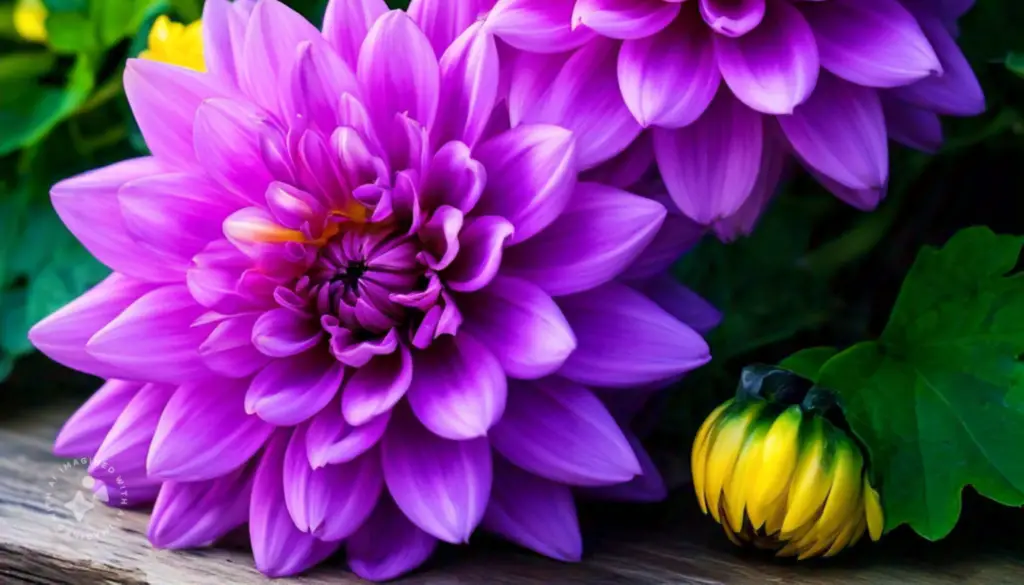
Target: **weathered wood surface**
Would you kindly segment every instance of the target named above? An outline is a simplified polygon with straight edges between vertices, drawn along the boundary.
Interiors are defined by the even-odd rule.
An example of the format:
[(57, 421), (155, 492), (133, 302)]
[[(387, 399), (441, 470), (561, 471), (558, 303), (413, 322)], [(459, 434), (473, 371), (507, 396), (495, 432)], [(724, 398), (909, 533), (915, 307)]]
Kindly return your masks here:
[[(583, 564), (567, 565), (549, 561), (500, 543), (483, 540), (468, 548), (444, 550), (426, 568), (399, 582), (410, 585), (500, 585), (509, 584), (566, 585), (787, 584), (791, 585), (886, 584), (941, 585), (1018, 585), (1024, 582), (1024, 515), (1017, 510), (983, 508), (948, 540), (928, 545), (908, 535), (891, 535), (880, 545), (863, 545), (833, 561), (802, 564), (781, 562), (733, 548), (712, 523), (695, 512), (690, 494), (684, 488), (670, 503), (651, 507), (604, 507), (584, 514), (588, 553)], [(58, 425), (72, 409), (68, 406), (25, 413), (0, 421), (0, 585), (15, 584), (242, 585), (268, 582), (254, 570), (248, 552), (227, 550), (176, 552), (152, 550), (145, 541), (146, 514), (130, 511), (119, 517), (116, 511), (98, 506), (78, 523), (71, 511), (54, 503), (69, 501), (79, 488), (85, 469), (62, 470), (62, 462), (48, 453)], [(289, 582), (304, 585), (352, 585), (361, 582), (336, 563)]]

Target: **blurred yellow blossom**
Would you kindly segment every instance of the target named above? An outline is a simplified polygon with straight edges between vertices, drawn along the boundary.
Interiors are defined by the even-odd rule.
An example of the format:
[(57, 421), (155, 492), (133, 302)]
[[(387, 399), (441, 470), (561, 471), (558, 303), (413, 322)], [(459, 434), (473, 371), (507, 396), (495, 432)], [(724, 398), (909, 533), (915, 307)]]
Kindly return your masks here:
[(17, 0), (14, 8), (13, 17), (14, 25), (17, 32), (24, 39), (35, 42), (44, 42), (48, 39), (45, 24), (48, 13), (41, 0)]
[(173, 22), (165, 15), (161, 15), (153, 24), (148, 39), (148, 48), (139, 56), (142, 58), (166, 63), (204, 72), (206, 69), (203, 54), (201, 19), (189, 24)]

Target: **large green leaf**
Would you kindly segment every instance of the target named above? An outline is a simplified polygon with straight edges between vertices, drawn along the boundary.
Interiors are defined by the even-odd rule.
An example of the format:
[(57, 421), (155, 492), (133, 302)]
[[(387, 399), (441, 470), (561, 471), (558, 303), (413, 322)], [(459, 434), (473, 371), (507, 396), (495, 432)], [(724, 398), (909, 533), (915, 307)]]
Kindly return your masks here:
[(0, 135), (0, 155), (7, 154), (17, 149), (37, 143), (59, 123), (74, 112), (77, 107), (82, 104), (91, 92), (95, 82), (95, 75), (92, 59), (85, 55), (80, 55), (69, 73), (66, 86), (59, 89), (33, 83), (25, 84), (11, 84), (0, 93), (0, 127), (3, 131)]
[(929, 540), (945, 537), (956, 524), (961, 508), (961, 491), (967, 486), (1000, 503), (1016, 506), (1024, 504), (1024, 367), (1018, 357), (1024, 352), (1024, 275), (1010, 275), (1018, 261), (1024, 238), (996, 235), (986, 228), (969, 228), (958, 233), (940, 250), (926, 248), (920, 253), (901, 290), (889, 322), (879, 340), (858, 344), (826, 361), (817, 376), (819, 385), (839, 392), (848, 422), (869, 450), (874, 474), (880, 483), (889, 530), (904, 523)]

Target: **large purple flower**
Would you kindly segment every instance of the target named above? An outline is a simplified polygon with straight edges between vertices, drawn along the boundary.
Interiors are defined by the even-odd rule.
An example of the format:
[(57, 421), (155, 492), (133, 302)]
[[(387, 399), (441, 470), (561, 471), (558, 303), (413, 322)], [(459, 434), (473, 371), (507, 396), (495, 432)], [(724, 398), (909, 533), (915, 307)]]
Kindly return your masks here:
[[(125, 76), (126, 95), (153, 156), (124, 162), (62, 182), (52, 190), (53, 204), (68, 227), (115, 274), (31, 330), (34, 345), (59, 362), (109, 380), (66, 424), (55, 444), (59, 455), (93, 457), (92, 474), (122, 492), (114, 505), (155, 505), (148, 536), (157, 547), (207, 546), (247, 523), (256, 564), (268, 576), (299, 573), (344, 546), (352, 569), (370, 579), (387, 579), (419, 566), (440, 542), (465, 543), (478, 525), (555, 559), (578, 560), (581, 547), (572, 490), (605, 497), (652, 499), (665, 493), (657, 472), (628, 428), (628, 405), (710, 359), (699, 331), (714, 325), (716, 313), (662, 274), (679, 253), (687, 222), (651, 198), (578, 177), (578, 142), (563, 126), (523, 123), (510, 130), (507, 110), (498, 106), (499, 77), (496, 41), (480, 22), (459, 35), (441, 2), (419, 4), (413, 14), (387, 10), (383, 0), (332, 0), (322, 33), (276, 0), (233, 3), (207, 0), (204, 21), (206, 74), (151, 61), (130, 61)], [(635, 173), (607, 166), (599, 171), (635, 183)]]
[(984, 110), (984, 97), (974, 74), (956, 44), (956, 20), (974, 4), (971, 0), (493, 0), (486, 2), (488, 27), (507, 43), (524, 52), (511, 67), (510, 106), (514, 123), (559, 119), (578, 134), (583, 165), (598, 163), (626, 148), (646, 126), (653, 128), (654, 154), (672, 198), (687, 216), (707, 226), (734, 216), (724, 231), (749, 223), (779, 180), (782, 160), (793, 154), (837, 196), (859, 209), (873, 209), (883, 197), (888, 179), (887, 136), (910, 147), (931, 151), (943, 140), (939, 115), (974, 115)]

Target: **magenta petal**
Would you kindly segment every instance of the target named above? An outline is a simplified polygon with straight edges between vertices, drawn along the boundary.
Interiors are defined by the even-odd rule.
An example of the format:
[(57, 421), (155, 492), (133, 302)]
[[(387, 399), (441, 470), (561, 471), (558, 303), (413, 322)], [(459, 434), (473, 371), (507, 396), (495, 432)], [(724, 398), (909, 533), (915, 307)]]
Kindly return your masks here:
[(441, 540), (452, 543), (465, 543), (482, 519), (492, 485), (491, 451), (486, 438), (452, 441), (437, 436), (422, 426), (408, 413), (403, 412), (389, 429), (382, 443), (382, 456), (384, 474), (388, 489), (405, 516), (424, 531)]
[(167, 172), (167, 167), (151, 157), (123, 161), (61, 181), (51, 189), (51, 199), (58, 216), (86, 249), (102, 262), (116, 271), (141, 280), (156, 282), (171, 282), (179, 280), (186, 266), (180, 259), (166, 256), (137, 244), (128, 231), (117, 195), (120, 188), (128, 182), (149, 176)]
[(325, 541), (339, 541), (350, 536), (367, 520), (375, 505), (384, 485), (379, 455), (376, 451), (371, 451), (349, 462), (342, 464), (333, 464), (314, 469), (309, 465), (304, 428), (298, 428), (292, 435), (284, 458), (284, 495), (286, 506), (297, 529)]
[(576, 0), (499, 0), (486, 18), (487, 27), (510, 45), (520, 50), (542, 53), (559, 53), (580, 47), (595, 37), (595, 33), (586, 27), (575, 28), (571, 27), (573, 6)]
[(636, 185), (645, 178), (655, 163), (652, 138), (650, 132), (644, 132), (624, 151), (614, 158), (582, 174), (580, 180), (593, 183), (598, 183), (626, 190)]
[(942, 123), (939, 115), (927, 110), (907, 103), (889, 94), (883, 94), (882, 103), (888, 136), (903, 145), (929, 153), (935, 153), (941, 148), (943, 141), (943, 134)]
[(310, 465), (315, 469), (330, 464), (346, 463), (361, 455), (378, 443), (385, 431), (390, 418), (390, 412), (386, 412), (360, 426), (352, 426), (345, 421), (342, 415), (340, 401), (334, 400), (309, 421), (306, 434), (307, 457)]
[(522, 279), (500, 276), (492, 283), (460, 304), (465, 316), (465, 329), (488, 346), (509, 376), (526, 380), (550, 375), (560, 367), (576, 347), (575, 336), (555, 302), (538, 286)]
[(781, 116), (778, 120), (786, 137), (799, 157), (811, 168), (848, 188), (857, 189), (876, 189), (886, 184), (888, 177), (888, 148), (883, 111), (877, 90), (859, 86), (827, 74), (823, 74), (812, 97), (797, 109), (793, 116)]
[(682, 129), (654, 129), (655, 154), (669, 193), (684, 214), (700, 224), (706, 225), (735, 213), (750, 195), (755, 185), (763, 148), (763, 126), (760, 115), (737, 100), (727, 91), (722, 90), (706, 113), (695, 123)]
[(508, 244), (528, 239), (547, 226), (561, 214), (571, 197), (576, 185), (576, 142), (571, 132), (557, 126), (541, 125), (523, 125), (495, 137), (479, 145), (473, 153), (474, 158), (484, 165), (487, 175), (487, 185), (474, 213), (480, 215), (496, 215), (508, 219), (516, 230)]
[(381, 497), (371, 516), (347, 542), (346, 550), (349, 564), (353, 571), (362, 578), (374, 581), (383, 581), (393, 579), (417, 568), (430, 557), (437, 545), (437, 539), (423, 531), (407, 519), (388, 495)]
[(619, 426), (598, 398), (586, 388), (562, 378), (549, 377), (534, 381), (512, 381), (505, 414), (489, 435), (494, 448), (515, 465), (529, 472), (559, 483), (580, 486), (606, 485), (627, 481), (640, 472), (640, 466)]
[(460, 292), (473, 292), (485, 286), (493, 280), (502, 263), (502, 257), (506, 242), (514, 233), (514, 228), (511, 223), (502, 217), (486, 216), (469, 219), (459, 235), (461, 245), (459, 253), (451, 265), (444, 271), (444, 279), (449, 290)]
[(209, 0), (204, 3), (202, 16), (203, 56), (208, 71), (216, 78), (230, 80), (232, 84), (237, 83), (237, 67), (235, 57), (236, 51), (240, 51), (244, 40), (244, 22), (241, 15), (242, 11), (229, 0)]
[(582, 554), (582, 540), (571, 488), (529, 473), (509, 463), (499, 456), (494, 461), (495, 481), (490, 500), (482, 524), (483, 528), (538, 553), (554, 559), (569, 562), (578, 562)]
[(801, 14), (788, 0), (771, 0), (763, 22), (752, 31), (736, 38), (715, 35), (715, 50), (723, 78), (736, 97), (751, 108), (766, 114), (791, 114), (796, 106), (807, 100), (817, 83), (820, 65), (814, 33)]
[(832, 73), (857, 85), (882, 88), (902, 86), (942, 71), (939, 59), (914, 16), (897, 0), (830, 0), (826, 2), (803, 2), (799, 7), (814, 31), (823, 67)]
[(578, 348), (569, 358), (558, 374), (580, 383), (600, 387), (626, 388), (665, 380), (702, 366), (710, 360), (708, 344), (694, 330), (674, 318), (650, 299), (622, 284), (611, 283), (599, 288), (569, 297), (558, 298), (558, 303), (577, 336)]
[(193, 151), (193, 121), (197, 110), (206, 99), (231, 95), (226, 88), (217, 85), (217, 78), (191, 70), (151, 60), (131, 59), (126, 65), (124, 77), (125, 91), (136, 121), (149, 148), (157, 158), (172, 164), (178, 168), (196, 167), (196, 157)]
[(417, 353), (414, 358), (415, 373), (408, 395), (409, 403), (413, 411), (425, 427), (438, 436), (453, 440), (463, 440), (486, 436), (487, 432), (500, 418), (505, 406), (507, 387), (505, 374), (498, 359), (485, 345), (467, 333), (461, 333), (454, 337), (447, 336), (436, 340), (429, 349)]
[(648, 280), (636, 288), (678, 320), (687, 325), (702, 335), (707, 333), (719, 325), (722, 319), (722, 314), (715, 307), (698, 295), (678, 282), (672, 275), (666, 273)]
[(307, 41), (299, 45), (297, 58), (291, 70), (290, 78), (281, 92), (281, 108), (285, 120), (294, 123), (307, 123), (327, 134), (334, 131), (338, 124), (338, 96), (348, 93), (358, 95), (359, 87), (352, 70), (328, 46), (321, 44), (313, 44)]
[(155, 503), (147, 534), (154, 547), (164, 549), (183, 549), (210, 546), (248, 521), (251, 494), (254, 480), (255, 465), (249, 464), (220, 477), (205, 481), (181, 483), (177, 482), (164, 482)]
[(428, 38), (436, 53), (440, 57), (459, 35), (484, 15), (494, 4), (494, 0), (462, 0), (458, 2), (452, 2), (445, 0), (412, 0), (408, 6), (408, 12)]
[(478, 22), (457, 38), (440, 59), (440, 103), (446, 104), (438, 113), (438, 118), (432, 129), (432, 139), (435, 144), (443, 144), (452, 140), (458, 140), (470, 146), (474, 145), (481, 136), (489, 120), (497, 98), (499, 82), (499, 67), (497, 46), (492, 35), (483, 30), (483, 22)]
[(206, 100), (198, 109), (195, 115), (195, 154), (210, 177), (231, 193), (244, 200), (259, 204), (264, 204), (266, 189), (275, 178), (263, 157), (263, 143), (272, 138), (274, 131), (265, 113), (247, 103), (221, 99)]
[(584, 169), (593, 167), (618, 155), (636, 139), (643, 129), (623, 102), (616, 70), (619, 45), (608, 39), (597, 39), (587, 44), (569, 58), (547, 92), (525, 114), (523, 123), (542, 123), (559, 125), (572, 132), (576, 137), (580, 167)]
[(766, 10), (766, 0), (699, 0), (699, 12), (708, 25), (721, 37), (738, 37), (747, 35), (763, 27), (762, 23)]
[(286, 357), (299, 354), (311, 349), (319, 343), (323, 332), (315, 321), (310, 317), (298, 314), (288, 309), (281, 308), (266, 312), (258, 318), (253, 328), (252, 339), (253, 343), (263, 354), (274, 357)]
[(212, 479), (236, 469), (250, 459), (266, 442), (275, 428), (255, 416), (245, 414), (244, 403), (247, 380), (211, 379), (206, 381), (188, 384), (177, 389), (162, 414), (148, 455), (147, 469), (150, 476), (166, 480), (197, 481)]
[(427, 129), (433, 125), (438, 106), (440, 72), (436, 56), (426, 37), (406, 13), (394, 10), (380, 17), (370, 29), (360, 51), (357, 70), (357, 75), (365, 90), (364, 97), (374, 105), (374, 123), (378, 131), (386, 128), (395, 114), (407, 112), (410, 117)]
[(254, 414), (275, 426), (293, 426), (312, 417), (328, 404), (339, 391), (345, 374), (345, 367), (322, 347), (290, 357), (274, 360), (254, 377), (245, 397), (245, 409), (248, 414)]
[(103, 384), (63, 425), (55, 441), (53, 449), (54, 453), (61, 457), (92, 457), (122, 412), (143, 386), (144, 384), (112, 379)]
[(666, 209), (656, 201), (598, 184), (580, 183), (569, 206), (557, 220), (533, 238), (506, 251), (502, 274), (531, 281), (553, 296), (571, 294), (590, 289), (612, 280), (627, 268), (653, 240), (666, 216)]
[(206, 310), (197, 304), (184, 285), (170, 285), (146, 293), (128, 307), (119, 315), (89, 339), (85, 350), (95, 359), (114, 366), (123, 373), (122, 377), (173, 383), (187, 381), (207, 375), (208, 371), (199, 356), (198, 349), (209, 332), (208, 327), (192, 327), (192, 323)]
[(689, 125), (701, 116), (712, 101), (721, 83), (721, 75), (710, 32), (695, 13), (687, 12), (679, 17), (669, 26), (657, 34), (624, 42), (618, 57), (618, 78), (625, 103), (638, 122), (645, 127), (654, 126), (674, 128)]
[(420, 195), (422, 204), (428, 207), (451, 206), (467, 214), (475, 207), (481, 196), (487, 181), (487, 172), (479, 161), (472, 159), (469, 147), (458, 140), (442, 145), (431, 160)]
[(297, 529), (286, 507), (283, 480), (285, 452), (289, 441), (289, 432), (281, 431), (269, 441), (256, 473), (249, 512), (249, 533), (256, 567), (262, 573), (271, 577), (280, 577), (296, 575), (321, 562), (340, 548), (340, 543), (322, 541)]
[(89, 472), (95, 475), (103, 468), (112, 467), (124, 476), (133, 475), (142, 475), (146, 469), (146, 453), (150, 449), (159, 420), (175, 390), (173, 386), (154, 384), (148, 384), (138, 391), (121, 413), (97, 450), (90, 463)]
[(329, 0), (324, 16), (323, 35), (330, 44), (346, 63), (353, 69), (357, 66), (359, 52), (368, 32), (375, 22), (389, 10), (384, 0)]
[(347, 423), (356, 426), (367, 424), (377, 417), (388, 412), (405, 394), (412, 380), (413, 372), (412, 354), (404, 344), (400, 344), (397, 351), (388, 355), (376, 356), (367, 364), (357, 369), (345, 386), (342, 396), (342, 412)]
[(654, 198), (668, 208), (668, 213), (663, 224), (642, 254), (619, 276), (624, 280), (643, 279), (665, 272), (687, 252), (695, 246), (707, 232), (707, 228), (693, 221), (678, 211), (669, 196), (664, 194)]
[(219, 322), (199, 348), (199, 353), (205, 365), (212, 371), (225, 377), (240, 378), (251, 376), (267, 364), (271, 358), (258, 350), (252, 343), (252, 334), (254, 325), (259, 315), (258, 313), (250, 313), (227, 318)]
[(27, 336), (33, 345), (51, 359), (71, 368), (101, 377), (116, 377), (121, 369), (93, 356), (87, 352), (87, 341), (143, 296), (154, 290), (158, 285), (136, 281), (120, 274), (114, 273), (70, 303), (48, 316), (32, 327)]
[(621, 39), (638, 39), (658, 33), (671, 23), (680, 14), (679, 2), (666, 2), (662, 0), (576, 0), (572, 18), (574, 27), (583, 26), (591, 29), (606, 37)]

